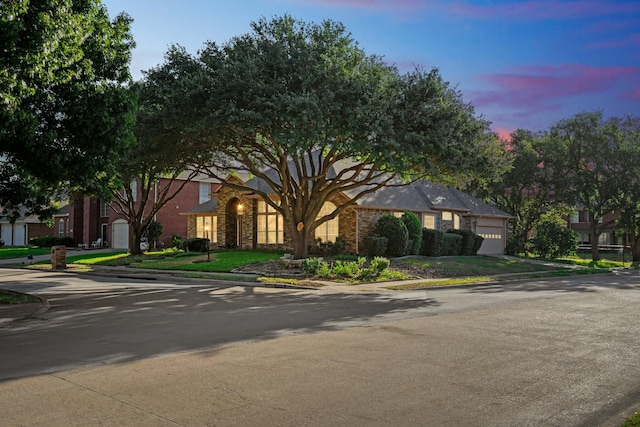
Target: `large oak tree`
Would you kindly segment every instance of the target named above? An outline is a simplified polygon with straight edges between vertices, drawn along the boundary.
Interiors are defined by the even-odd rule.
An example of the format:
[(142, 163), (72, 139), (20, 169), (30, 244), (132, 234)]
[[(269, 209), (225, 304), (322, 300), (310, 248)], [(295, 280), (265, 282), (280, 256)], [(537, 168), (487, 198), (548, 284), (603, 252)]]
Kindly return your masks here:
[(126, 86), (130, 78), (128, 66), (133, 42), (130, 30), (131, 19), (123, 13), (111, 21), (105, 8), (98, 0), (0, 0), (0, 206), (12, 213), (20, 205), (28, 207), (30, 211), (42, 214), (51, 213), (51, 198), (74, 189), (83, 189), (92, 185), (98, 172), (119, 156), (130, 140), (133, 106), (131, 94)]
[[(367, 55), (351, 37), (342, 24), (330, 21), (312, 25), (285, 16), (253, 23), (251, 32), (234, 38), (221, 46), (209, 41), (196, 57), (177, 47), (172, 48), (161, 68), (173, 75), (172, 94), (165, 99), (164, 133), (185, 141), (200, 157), (200, 165), (226, 185), (257, 194), (283, 216), (293, 242), (294, 257), (306, 256), (313, 231), (318, 225), (332, 218), (361, 197), (386, 185), (402, 185), (421, 178), (457, 184), (488, 174), (499, 174), (492, 160), (501, 153), (494, 135), (488, 131), (488, 123), (475, 115), (472, 106), (464, 102), (461, 93), (444, 80), (436, 69), (426, 71), (421, 69), (402, 75), (379, 57)], [(351, 189), (352, 198), (349, 203), (339, 204), (333, 212), (317, 217), (325, 201)], [(263, 181), (263, 186), (249, 188), (227, 178), (230, 171), (246, 172)]]

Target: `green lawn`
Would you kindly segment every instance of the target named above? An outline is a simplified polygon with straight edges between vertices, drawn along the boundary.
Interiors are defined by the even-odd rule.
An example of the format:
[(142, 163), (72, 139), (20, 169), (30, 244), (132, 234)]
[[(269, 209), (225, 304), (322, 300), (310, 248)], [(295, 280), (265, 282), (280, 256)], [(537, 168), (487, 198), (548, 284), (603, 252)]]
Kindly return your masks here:
[(394, 261), (394, 263), (403, 264), (401, 263), (417, 265), (421, 267), (431, 268), (446, 272), (448, 277), (481, 276), (500, 274), (531, 272), (539, 272), (553, 270), (557, 270), (557, 268), (552, 268), (543, 265), (515, 260), (486, 256), (460, 257), (428, 257), (417, 256)]
[[(146, 253), (140, 256), (131, 256), (125, 251), (121, 251), (94, 253), (88, 252), (67, 257), (67, 264), (97, 265), (112, 266), (130, 266), (138, 268), (164, 270), (214, 272), (228, 272), (237, 267), (280, 258), (283, 253), (277, 252), (242, 250), (214, 251), (209, 254), (210, 261), (207, 261), (207, 254), (196, 252), (182, 252), (169, 249), (164, 251)], [(37, 264), (46, 264), (51, 262), (45, 261)]]
[(51, 252), (50, 248), (39, 248), (17, 247), (2, 247), (0, 250), (0, 259), (26, 258), (29, 254), (36, 255), (48, 254)]
[(282, 252), (275, 252), (244, 250), (231, 250), (227, 251), (222, 251), (210, 252), (209, 257), (210, 261), (207, 261), (207, 253), (198, 253), (189, 255), (183, 254), (179, 257), (167, 257), (163, 259), (158, 259), (144, 260), (134, 266), (138, 268), (185, 271), (222, 272), (228, 272), (240, 266), (272, 260), (282, 257)]

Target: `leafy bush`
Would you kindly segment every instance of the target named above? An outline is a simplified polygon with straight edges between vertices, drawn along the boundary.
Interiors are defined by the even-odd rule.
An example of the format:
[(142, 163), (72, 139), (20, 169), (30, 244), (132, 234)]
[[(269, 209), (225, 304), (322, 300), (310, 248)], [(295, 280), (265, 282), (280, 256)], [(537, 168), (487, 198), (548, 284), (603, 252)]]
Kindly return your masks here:
[(30, 245), (40, 247), (51, 247), (55, 245), (56, 237), (50, 236), (40, 236), (42, 237), (37, 237), (29, 239), (29, 241)]
[(388, 240), (386, 237), (376, 236), (366, 236), (363, 241), (365, 252), (369, 258), (380, 257), (384, 255), (387, 248)]
[(473, 254), (476, 255), (480, 249), (484, 240), (484, 237), (477, 235), (474, 236)]
[(324, 261), (320, 258), (316, 257), (309, 257), (311, 258), (307, 258), (302, 261), (302, 268), (305, 273), (310, 274), (316, 274), (318, 270)]
[(55, 239), (54, 244), (56, 246), (62, 246), (71, 247), (75, 246), (75, 244), (74, 240), (70, 237), (59, 237)]
[[(462, 242), (461, 249), (458, 255), (467, 256), (472, 256), (476, 255), (478, 250), (480, 246), (477, 246), (477, 250), (476, 247), (477, 244), (476, 239), (477, 235), (472, 231), (468, 229), (457, 229), (455, 230), (450, 230), (448, 233), (456, 234), (462, 236)], [(483, 242), (480, 240), (480, 244)]]
[(183, 250), (190, 252), (206, 252), (208, 249), (209, 240), (202, 238), (191, 238), (184, 241), (182, 245)]
[(461, 251), (463, 242), (463, 238), (460, 234), (447, 233), (443, 233), (443, 244), (442, 255), (447, 256), (453, 256), (458, 255)]
[(310, 253), (324, 256), (331, 255), (336, 255), (341, 254), (346, 252), (347, 246), (347, 239), (343, 236), (337, 236), (335, 242), (328, 241), (324, 243), (321, 238), (317, 238), (314, 245), (310, 245), (309, 250)]
[(163, 226), (160, 222), (156, 221), (151, 221), (148, 226), (145, 234), (148, 239), (149, 245), (155, 248), (158, 246), (158, 241), (163, 231)]
[(578, 248), (577, 235), (575, 231), (564, 227), (554, 221), (544, 221), (537, 225), (536, 230), (536, 235), (530, 239), (530, 249), (539, 256), (545, 258), (555, 258), (575, 254)]
[(359, 276), (364, 265), (366, 261), (366, 257), (361, 257), (356, 261), (337, 261), (333, 264), (332, 269), (332, 273), (339, 276), (346, 277), (354, 277)]
[(312, 257), (303, 260), (302, 265), (303, 270), (309, 274), (313, 274), (319, 277), (329, 278), (339, 276), (337, 277), (355, 278), (363, 280), (371, 280), (376, 278), (385, 270), (389, 267), (390, 262), (387, 258), (377, 257), (371, 260), (368, 267), (366, 265), (367, 261), (367, 257), (360, 257), (355, 261), (343, 261), (339, 260), (332, 264), (330, 264), (317, 257)]
[(422, 242), (423, 229), (420, 220), (417, 215), (411, 212), (407, 211), (403, 213), (401, 218), (407, 229), (409, 242), (407, 250), (407, 254), (411, 255), (415, 255), (420, 253)]
[(442, 255), (444, 251), (444, 235), (445, 233), (440, 230), (426, 229), (424, 227), (422, 237), (422, 243), (420, 251), (421, 255), (437, 257)]
[(405, 255), (409, 238), (407, 227), (401, 219), (389, 214), (386, 214), (377, 221), (374, 231), (375, 235), (388, 238), (387, 246), (385, 254), (388, 256), (396, 257)]
[(375, 257), (370, 261), (370, 265), (369, 268), (376, 276), (380, 274), (390, 266), (390, 261), (387, 259), (383, 257)]
[(182, 240), (182, 236), (179, 234), (173, 234), (172, 237), (172, 246), (178, 248), (182, 248), (183, 241)]

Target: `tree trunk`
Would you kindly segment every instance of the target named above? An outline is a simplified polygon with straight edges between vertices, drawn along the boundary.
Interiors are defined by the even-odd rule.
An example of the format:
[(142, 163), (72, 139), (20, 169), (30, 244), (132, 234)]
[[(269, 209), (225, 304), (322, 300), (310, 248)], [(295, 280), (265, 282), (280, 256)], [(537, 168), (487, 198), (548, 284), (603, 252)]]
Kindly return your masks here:
[(600, 257), (598, 249), (599, 234), (597, 232), (597, 222), (592, 218), (590, 226), (591, 248), (592, 261), (596, 261), (600, 260)]
[(303, 259), (308, 257), (309, 245), (309, 234), (305, 228), (299, 231), (295, 230), (293, 234), (293, 255), (294, 259)]
[(632, 257), (632, 264), (636, 264), (640, 262), (640, 235), (633, 235), (630, 240), (630, 244)]
[(134, 227), (130, 226), (129, 239), (129, 247), (131, 255), (142, 255), (143, 253), (141, 248), (141, 244), (142, 232)]

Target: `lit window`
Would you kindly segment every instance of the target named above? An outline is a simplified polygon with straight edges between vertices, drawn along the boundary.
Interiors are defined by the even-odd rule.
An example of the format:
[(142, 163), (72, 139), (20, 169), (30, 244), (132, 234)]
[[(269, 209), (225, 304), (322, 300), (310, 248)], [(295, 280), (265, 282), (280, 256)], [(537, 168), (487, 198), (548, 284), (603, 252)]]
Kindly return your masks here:
[(196, 236), (199, 238), (208, 238), (212, 243), (217, 243), (217, 216), (197, 216), (196, 219)]
[(273, 207), (261, 199), (257, 204), (257, 244), (283, 244), (283, 218)]
[(424, 214), (423, 217), (423, 227), (429, 229), (436, 229), (436, 219), (435, 215)]
[(442, 212), (442, 220), (445, 221), (451, 221), (453, 216), (451, 212)]
[(64, 219), (60, 219), (58, 225), (58, 233), (59, 237), (65, 237), (65, 223)]
[[(323, 242), (335, 242), (339, 234), (339, 216), (337, 216), (333, 219), (325, 222), (316, 228), (315, 233), (315, 237), (322, 239)], [(334, 204), (330, 202), (326, 202), (321, 209), (317, 217), (321, 217), (332, 213), (336, 208)]]

